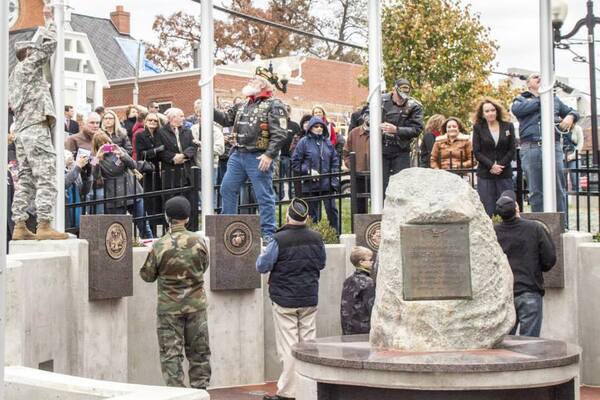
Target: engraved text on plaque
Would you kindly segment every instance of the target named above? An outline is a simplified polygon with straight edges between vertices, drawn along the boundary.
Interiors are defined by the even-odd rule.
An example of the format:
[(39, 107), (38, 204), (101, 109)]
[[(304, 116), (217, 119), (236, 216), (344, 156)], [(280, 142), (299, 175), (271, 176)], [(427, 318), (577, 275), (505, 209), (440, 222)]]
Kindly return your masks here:
[(403, 284), (403, 294), (404, 300), (434, 300), (467, 299), (472, 298), (470, 267), (469, 224), (465, 223), (454, 223), (456, 224), (401, 225)]

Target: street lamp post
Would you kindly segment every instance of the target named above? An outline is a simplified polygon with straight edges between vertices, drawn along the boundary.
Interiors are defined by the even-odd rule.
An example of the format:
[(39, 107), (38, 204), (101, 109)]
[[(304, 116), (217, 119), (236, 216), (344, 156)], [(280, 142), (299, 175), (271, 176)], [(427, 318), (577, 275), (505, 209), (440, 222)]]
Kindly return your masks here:
[(600, 18), (595, 16), (593, 12), (593, 0), (588, 0), (586, 4), (587, 8), (587, 13), (585, 17), (577, 21), (573, 29), (568, 33), (564, 35), (560, 35), (560, 30), (566, 18), (568, 7), (565, 0), (553, 0), (553, 7), (552, 11), (553, 19), (552, 23), (554, 32), (554, 45), (557, 46), (561, 41), (572, 37), (579, 32), (582, 27), (587, 26), (588, 56), (588, 60), (590, 80), (591, 114), (592, 147), (593, 157), (593, 161), (596, 166), (598, 163), (598, 130), (597, 113), (596, 82), (595, 48), (594, 41), (594, 28), (596, 24), (600, 24)]

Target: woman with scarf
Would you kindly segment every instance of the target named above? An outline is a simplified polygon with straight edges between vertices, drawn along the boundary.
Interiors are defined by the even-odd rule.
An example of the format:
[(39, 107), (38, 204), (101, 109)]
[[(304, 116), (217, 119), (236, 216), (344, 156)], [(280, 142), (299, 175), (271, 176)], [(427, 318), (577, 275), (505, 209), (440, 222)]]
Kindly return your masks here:
[(107, 110), (101, 119), (101, 123), (100, 127), (101, 131), (109, 136), (112, 142), (127, 151), (128, 155), (132, 156), (132, 144), (130, 140), (127, 135), (127, 131), (119, 124), (119, 120), (116, 113), (112, 110)]

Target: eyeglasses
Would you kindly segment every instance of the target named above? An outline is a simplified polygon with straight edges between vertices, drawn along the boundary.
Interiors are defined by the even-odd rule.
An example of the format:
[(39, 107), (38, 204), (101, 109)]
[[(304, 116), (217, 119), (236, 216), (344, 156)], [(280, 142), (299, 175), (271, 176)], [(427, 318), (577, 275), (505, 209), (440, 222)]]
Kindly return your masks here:
[(315, 125), (317, 126), (313, 126), (313, 129), (320, 129), (320, 130), (324, 129), (323, 126), (319, 125)]

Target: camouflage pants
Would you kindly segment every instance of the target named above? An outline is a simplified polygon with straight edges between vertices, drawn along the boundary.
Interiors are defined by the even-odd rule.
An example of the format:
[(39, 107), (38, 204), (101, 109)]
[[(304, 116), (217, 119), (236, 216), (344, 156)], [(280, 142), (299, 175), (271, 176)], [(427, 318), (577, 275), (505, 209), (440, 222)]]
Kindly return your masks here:
[(28, 220), (27, 209), (34, 197), (38, 221), (52, 221), (54, 217), (52, 210), (57, 196), (56, 181), (56, 154), (53, 147), (50, 130), (46, 123), (40, 123), (28, 127), (17, 133), (15, 141), (16, 153), (18, 164), (18, 178), (12, 208), (12, 218), (15, 222)]
[(211, 374), (210, 359), (209, 337), (206, 310), (193, 313), (185, 314), (159, 314), (157, 331), (160, 350), (160, 358), (163, 377), (167, 386), (184, 387), (183, 356), (184, 347), (189, 364), (189, 375), (191, 388), (206, 388), (209, 383)]

